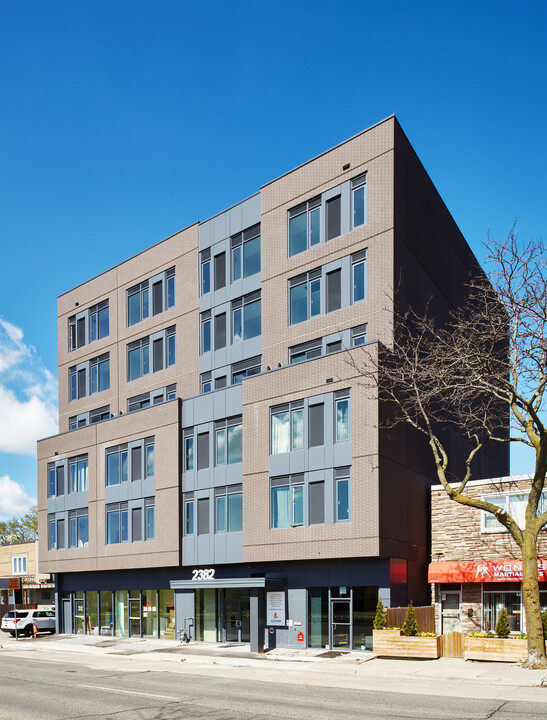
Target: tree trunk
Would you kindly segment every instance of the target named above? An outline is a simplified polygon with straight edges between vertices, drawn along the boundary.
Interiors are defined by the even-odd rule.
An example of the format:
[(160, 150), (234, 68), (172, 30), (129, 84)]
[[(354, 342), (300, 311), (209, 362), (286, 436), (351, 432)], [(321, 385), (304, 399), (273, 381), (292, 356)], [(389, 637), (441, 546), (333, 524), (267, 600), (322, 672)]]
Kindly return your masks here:
[(528, 659), (524, 666), (532, 668), (542, 668), (547, 667), (547, 662), (539, 596), (539, 587), (537, 573), (537, 536), (532, 532), (525, 530), (523, 534), (522, 559), (522, 569), (523, 573), (522, 588), (523, 602), (525, 614), (528, 645)]

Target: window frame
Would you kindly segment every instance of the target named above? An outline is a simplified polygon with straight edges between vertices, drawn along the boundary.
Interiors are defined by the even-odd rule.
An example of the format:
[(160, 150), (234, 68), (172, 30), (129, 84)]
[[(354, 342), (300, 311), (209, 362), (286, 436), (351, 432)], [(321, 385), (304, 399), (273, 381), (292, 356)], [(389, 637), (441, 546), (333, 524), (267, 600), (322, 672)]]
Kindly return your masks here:
[[(109, 300), (108, 298), (84, 310), (80, 311), (74, 315), (68, 318), (68, 351), (72, 352), (86, 346), (91, 343), (105, 338), (109, 336), (110, 325), (109, 312)], [(80, 328), (83, 328), (83, 342), (80, 342), (79, 333)], [(106, 310), (106, 320), (103, 318)], [(106, 322), (106, 332), (104, 332), (104, 327)], [(101, 333), (102, 326), (103, 332)]]
[[(176, 306), (176, 267), (173, 266), (137, 284), (126, 289), (126, 326), (131, 327), (149, 318), (154, 317)], [(138, 296), (138, 304), (139, 308), (138, 319), (134, 319), (131, 323), (130, 306), (130, 298)], [(155, 289), (160, 286), (159, 296), (160, 300), (159, 307), (155, 304), (157, 295)]]

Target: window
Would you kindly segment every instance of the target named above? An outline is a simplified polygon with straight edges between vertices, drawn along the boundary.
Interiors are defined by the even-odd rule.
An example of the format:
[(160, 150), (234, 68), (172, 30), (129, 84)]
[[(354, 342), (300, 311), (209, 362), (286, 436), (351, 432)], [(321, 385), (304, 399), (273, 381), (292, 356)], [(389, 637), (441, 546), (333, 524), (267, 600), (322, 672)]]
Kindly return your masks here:
[(53, 550), (57, 548), (56, 531), (56, 521), (54, 517), (48, 516), (48, 549)]
[(321, 313), (321, 267), (304, 275), (299, 276), (290, 280), (289, 295), (290, 297), (289, 302), (290, 324), (293, 325), (304, 321)]
[(192, 471), (194, 468), (194, 437), (185, 435), (184, 442), (185, 471)]
[(66, 545), (65, 526), (65, 519), (57, 519), (57, 532), (56, 530), (57, 538), (57, 549), (65, 549)]
[(145, 540), (151, 540), (155, 538), (155, 502), (153, 498), (146, 498), (145, 501)]
[(132, 509), (132, 542), (137, 542), (142, 541), (143, 537), (142, 518), (142, 508), (136, 507)]
[(209, 371), (205, 373), (202, 373), (200, 377), (200, 381), (201, 393), (204, 394), (208, 393), (212, 391), (212, 373)]
[(271, 478), (270, 482), (271, 486), (271, 528), (285, 528), (304, 525), (304, 504), (303, 500), (304, 496), (304, 477), (302, 473), (297, 475)]
[(128, 399), (127, 404), (127, 412), (133, 412), (166, 402), (174, 399), (177, 397), (176, 390), (176, 383), (168, 386), (152, 391), (138, 395)]
[(215, 490), (215, 530), (217, 533), (222, 532), (242, 532), (242, 485), (222, 487)]
[(226, 387), (227, 383), (227, 378), (224, 374), (224, 376), (220, 376), (216, 378), (215, 379), (215, 389), (221, 389)]
[(304, 445), (303, 423), (304, 401), (295, 401), (293, 403), (271, 409), (270, 424), (270, 430), (271, 444), (270, 455), (288, 452), (297, 449), (302, 449)]
[[(127, 361), (128, 381), (132, 381), (150, 373), (157, 372), (175, 364), (175, 349), (176, 327), (172, 326), (165, 330), (133, 342), (127, 346)], [(152, 353), (149, 351), (152, 346)]]
[(26, 574), (27, 570), (27, 555), (19, 556), (12, 557), (12, 574), (17, 575), (21, 575)]
[(194, 499), (185, 500), (184, 505), (184, 529), (185, 535), (194, 535)]
[(349, 418), (349, 396), (346, 395), (347, 391), (340, 391), (335, 394), (335, 442), (341, 442), (349, 440), (350, 433)]
[(327, 273), (326, 277), (327, 281), (327, 314), (341, 308), (341, 269), (338, 269), (331, 272)]
[(88, 455), (81, 455), (83, 456), (74, 457), (48, 464), (48, 497), (56, 497), (71, 493), (82, 492), (87, 492), (88, 488)]
[(351, 329), (351, 342), (352, 346), (356, 346), (363, 345), (367, 342), (367, 324), (364, 324)]
[(224, 288), (226, 284), (226, 253), (222, 252), (214, 257), (214, 289), (217, 290)]
[(336, 494), (336, 521), (339, 522), (349, 521), (350, 518), (349, 513), (350, 504), (349, 485), (349, 468), (336, 468), (334, 471)]
[(308, 487), (309, 507), (309, 525), (319, 524), (323, 524), (325, 519), (325, 491), (324, 489), (325, 485), (324, 481), (310, 482)]
[(106, 300), (69, 318), (68, 323), (69, 351), (75, 350), (89, 343), (103, 338), (109, 336), (109, 301)]
[(209, 498), (199, 498), (197, 502), (197, 525), (198, 535), (209, 534), (210, 530), (209, 513), (209, 507), (210, 505)]
[(364, 173), (351, 181), (352, 211), (352, 227), (355, 228), (364, 225), (366, 222), (366, 187), (367, 175)]
[(201, 267), (200, 271), (200, 275), (201, 283), (200, 281), (201, 293), (202, 296), (210, 292), (211, 286), (210, 277), (211, 279), (210, 264), (210, 249), (206, 249), (200, 253), (200, 263)]
[[(481, 497), (484, 500), (498, 506), (505, 510), (517, 523), (522, 530), (525, 525), (525, 516), (526, 508), (529, 496), (529, 492), (519, 493), (508, 493), (495, 494)], [(507, 532), (506, 528), (499, 522), (493, 514), (482, 511), (482, 525), (481, 530), (484, 532)], [(542, 494), (538, 507), (538, 516), (547, 510), (547, 491)]]
[(322, 446), (324, 443), (324, 403), (309, 405), (309, 415), (308, 419), (309, 425), (309, 448), (313, 447)]
[(151, 315), (154, 316), (175, 305), (175, 268), (173, 267), (127, 290), (127, 325), (131, 326), (147, 318)]
[(339, 195), (326, 201), (326, 221), (327, 235), (326, 239), (330, 240), (341, 235), (341, 195)]
[(231, 366), (232, 374), (232, 384), (237, 384), (241, 383), (243, 379), (260, 373), (261, 371), (261, 356), (255, 356), (255, 357), (235, 363)]
[(83, 492), (88, 490), (88, 455), (70, 459), (68, 464), (69, 476), (69, 493), (79, 492)]
[(237, 463), (242, 461), (242, 430), (241, 415), (227, 420), (223, 420), (215, 422), (215, 464), (220, 465)]
[(206, 312), (201, 314), (201, 353), (203, 354), (211, 350), (211, 311)]
[(289, 255), (292, 256), (298, 254), (319, 243), (321, 239), (320, 231), (321, 227), (321, 197), (319, 196), (289, 211)]
[(261, 334), (261, 303), (260, 290), (242, 298), (232, 301), (232, 342), (238, 342), (256, 337)]
[(215, 350), (221, 349), (226, 347), (226, 313), (222, 313), (215, 316), (214, 321), (214, 344)]
[(260, 226), (259, 224), (231, 238), (232, 258), (232, 281), (240, 280), (242, 276), (245, 278), (260, 272), (261, 266), (260, 243)]
[(366, 250), (352, 255), (352, 302), (355, 303), (362, 301), (366, 298), (366, 276), (365, 272), (366, 258)]
[(88, 511), (87, 507), (82, 509), (69, 511), (68, 517), (69, 527), (69, 547), (73, 548), (78, 547), (87, 547), (89, 535), (88, 530)]
[(110, 419), (111, 416), (110, 411), (110, 406), (107, 405), (88, 412), (77, 415), (69, 418), (69, 429), (74, 430), (95, 423)]
[(321, 356), (322, 354), (322, 338), (317, 339), (306, 343), (303, 343), (289, 348), (289, 363), (294, 364), (302, 362), (306, 360)]
[(327, 343), (326, 348), (326, 354), (330, 354), (338, 352), (342, 350), (342, 342), (340, 339), (339, 341), (335, 341), (330, 343)]
[(107, 544), (116, 544), (130, 541), (129, 540), (128, 504), (128, 502), (117, 503), (106, 505), (106, 524)]
[(131, 478), (131, 481), (153, 478), (155, 473), (154, 436), (144, 439), (113, 447), (107, 448), (106, 453), (106, 487), (114, 486), (126, 482)]
[(209, 431), (204, 433), (199, 433), (197, 436), (197, 469), (200, 470), (209, 468)]
[(80, 364), (69, 369), (69, 396), (71, 401), (77, 400), (92, 394), (106, 390), (110, 388), (109, 355), (107, 352), (106, 354)]

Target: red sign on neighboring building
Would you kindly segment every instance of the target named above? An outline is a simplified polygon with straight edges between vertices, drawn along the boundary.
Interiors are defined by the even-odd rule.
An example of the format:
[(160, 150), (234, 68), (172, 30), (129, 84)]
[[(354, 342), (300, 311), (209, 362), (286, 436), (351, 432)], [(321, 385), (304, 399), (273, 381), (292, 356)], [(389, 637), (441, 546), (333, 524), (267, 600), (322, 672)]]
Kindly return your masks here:
[[(468, 561), (434, 562), (429, 565), (428, 582), (433, 583), (441, 583), (461, 582), (465, 583), (482, 582), (522, 582), (522, 560), (501, 560), (499, 561)], [(547, 582), (547, 560), (538, 559), (538, 581)]]

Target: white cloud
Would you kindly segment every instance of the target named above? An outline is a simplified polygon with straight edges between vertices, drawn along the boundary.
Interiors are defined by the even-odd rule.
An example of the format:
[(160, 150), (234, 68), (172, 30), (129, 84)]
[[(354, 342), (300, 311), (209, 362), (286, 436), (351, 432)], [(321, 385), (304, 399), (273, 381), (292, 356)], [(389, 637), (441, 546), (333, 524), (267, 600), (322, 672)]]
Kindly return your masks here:
[(36, 505), (36, 498), (31, 497), (27, 494), (22, 485), (13, 480), (8, 475), (0, 476), (0, 521), (5, 521), (17, 516), (21, 516), (27, 512), (31, 506)]
[(56, 434), (58, 430), (56, 399), (57, 389), (55, 378), (43, 365), (34, 348), (24, 343), (22, 330), (0, 317), (0, 452), (28, 455), (36, 455), (36, 440)]

